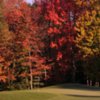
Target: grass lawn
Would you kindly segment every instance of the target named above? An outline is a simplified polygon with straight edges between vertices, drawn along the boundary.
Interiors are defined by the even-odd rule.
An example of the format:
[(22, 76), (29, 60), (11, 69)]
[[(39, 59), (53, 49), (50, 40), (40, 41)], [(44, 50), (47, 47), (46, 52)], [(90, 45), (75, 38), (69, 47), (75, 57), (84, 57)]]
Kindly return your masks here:
[(45, 93), (36, 93), (28, 91), (16, 91), (12, 92), (4, 92), (0, 93), (0, 100), (47, 100), (52, 98), (56, 95)]
[(95, 88), (87, 87), (79, 85), (73, 85), (69, 84), (71, 85), (61, 85), (50, 87), (39, 89), (32, 90), (28, 90), (12, 91), (8, 91), (0, 92), (0, 100), (100, 100), (100, 88)]

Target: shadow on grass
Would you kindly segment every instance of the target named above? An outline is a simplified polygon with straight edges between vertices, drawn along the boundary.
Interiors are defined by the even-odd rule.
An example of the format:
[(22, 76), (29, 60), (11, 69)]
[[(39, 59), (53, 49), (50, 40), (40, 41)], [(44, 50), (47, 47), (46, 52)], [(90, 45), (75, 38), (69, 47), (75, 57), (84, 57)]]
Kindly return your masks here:
[(89, 96), (85, 95), (65, 95), (68, 96), (78, 97), (87, 98), (100, 98), (100, 96), (95, 96), (87, 95)]
[(51, 87), (56, 88), (69, 89), (74, 89), (83, 90), (87, 90), (96, 91), (100, 91), (100, 87), (88, 86), (80, 84), (74, 84), (70, 83), (72, 84), (64, 84), (53, 86)]

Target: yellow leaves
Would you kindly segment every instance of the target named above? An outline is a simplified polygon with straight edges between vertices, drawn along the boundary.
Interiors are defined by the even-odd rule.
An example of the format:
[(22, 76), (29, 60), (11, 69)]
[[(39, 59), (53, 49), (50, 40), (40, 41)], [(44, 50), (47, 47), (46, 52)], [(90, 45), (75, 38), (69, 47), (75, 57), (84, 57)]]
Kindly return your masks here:
[(0, 43), (6, 43), (12, 39), (12, 34), (13, 33), (9, 32), (8, 27), (4, 26), (3, 27), (0, 33)]
[(93, 10), (92, 13), (93, 16), (96, 16), (97, 12), (96, 14), (96, 10)]
[[(92, 55), (96, 55), (94, 54), (100, 52), (99, 48), (100, 46), (99, 47), (100, 43), (100, 30), (99, 25), (100, 27), (99, 23), (100, 25), (100, 7), (98, 3), (98, 0), (89, 0), (86, 5), (86, 1), (83, 1), (82, 7), (85, 8), (81, 15), (79, 17), (76, 22), (76, 26), (75, 29), (77, 33), (77, 38), (76, 36), (75, 42), (80, 51), (83, 53), (83, 57), (86, 57)], [(78, 0), (80, 4), (81, 4), (80, 0)], [(87, 8), (89, 8), (90, 6), (91, 10)]]
[(86, 32), (85, 31), (84, 27), (81, 27), (80, 29), (81, 35), (83, 35), (84, 36)]
[(3, 16), (3, 14), (0, 14), (0, 16), (1, 16), (3, 17), (0, 17), (0, 43), (4, 43), (11, 39), (11, 35), (9, 31), (8, 26), (6, 22), (4, 17)]
[(83, 49), (87, 55), (92, 53), (91, 49), (87, 47), (84, 47)]
[(81, 51), (83, 54), (83, 58), (86, 58), (88, 56), (93, 55), (93, 53), (92, 49), (85, 46), (78, 46)]
[(82, 5), (82, 0), (75, 0), (77, 5)]
[(92, 49), (93, 50), (91, 47), (93, 44), (94, 33), (95, 31), (93, 30), (96, 30), (92, 28), (92, 31), (90, 28), (95, 26), (92, 26), (93, 21), (95, 24), (96, 14), (97, 14), (95, 10), (92, 10), (91, 12), (87, 10), (78, 18), (78, 19), (76, 23), (76, 25), (75, 29), (78, 33), (75, 41), (76, 45), (80, 50), (80, 51), (84, 53), (84, 55), (83, 53), (84, 57), (89, 56), (87, 55), (92, 55), (93, 53)]
[(100, 23), (100, 18), (97, 18), (96, 21), (96, 23)]
[(85, 17), (88, 18), (89, 18), (89, 16), (90, 12), (88, 11), (85, 12)]
[(100, 54), (100, 49), (98, 48), (94, 49), (93, 48), (93, 52), (96, 54)]
[(86, 27), (87, 26), (90, 26), (92, 24), (92, 20), (89, 20), (85, 22)]
[(87, 21), (85, 24), (88, 26), (91, 25), (91, 21)]

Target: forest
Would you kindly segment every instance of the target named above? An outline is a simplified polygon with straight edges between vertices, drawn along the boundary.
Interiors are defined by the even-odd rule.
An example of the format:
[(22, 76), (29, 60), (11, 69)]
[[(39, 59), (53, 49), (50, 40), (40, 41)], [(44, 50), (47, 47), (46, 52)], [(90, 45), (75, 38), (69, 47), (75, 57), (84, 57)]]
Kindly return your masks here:
[(36, 87), (41, 87), (53, 84), (66, 83), (78, 83), (85, 84), (89, 86), (95, 86), (100, 87), (100, 4), (99, 0), (34, 0), (33, 4), (26, 3), (25, 0), (0, 0), (0, 90), (27, 89), (32, 89)]

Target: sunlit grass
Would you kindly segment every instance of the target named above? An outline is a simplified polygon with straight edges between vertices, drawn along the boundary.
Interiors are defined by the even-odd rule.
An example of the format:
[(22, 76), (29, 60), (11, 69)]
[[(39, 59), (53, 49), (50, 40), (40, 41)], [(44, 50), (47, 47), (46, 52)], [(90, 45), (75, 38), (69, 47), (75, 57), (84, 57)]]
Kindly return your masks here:
[(97, 90), (93, 88), (81, 86), (82, 85), (74, 85), (70, 84), (66, 85), (65, 84), (63, 85), (53, 86), (51, 87), (39, 89), (31, 90), (27, 90), (11, 91), (6, 91), (0, 92), (0, 100), (100, 100), (100, 91), (98, 87)]

